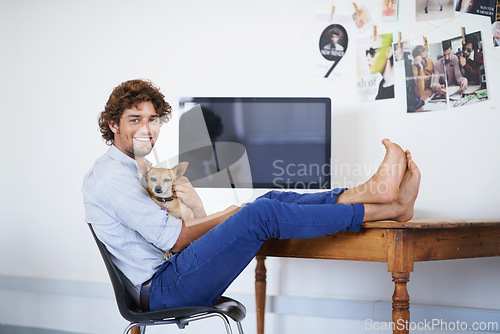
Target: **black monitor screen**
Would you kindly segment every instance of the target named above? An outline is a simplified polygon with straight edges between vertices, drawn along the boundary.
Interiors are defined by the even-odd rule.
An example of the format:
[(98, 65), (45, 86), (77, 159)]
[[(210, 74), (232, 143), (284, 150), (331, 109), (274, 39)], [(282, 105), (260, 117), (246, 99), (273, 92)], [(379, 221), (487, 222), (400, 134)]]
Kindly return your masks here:
[(190, 179), (194, 186), (218, 188), (222, 187), (300, 189), (329, 189), (331, 185), (330, 174), (331, 146), (331, 102), (329, 98), (229, 98), (189, 97), (180, 99), (181, 116), (179, 126), (179, 143), (180, 161), (186, 161), (190, 163), (185, 175)]

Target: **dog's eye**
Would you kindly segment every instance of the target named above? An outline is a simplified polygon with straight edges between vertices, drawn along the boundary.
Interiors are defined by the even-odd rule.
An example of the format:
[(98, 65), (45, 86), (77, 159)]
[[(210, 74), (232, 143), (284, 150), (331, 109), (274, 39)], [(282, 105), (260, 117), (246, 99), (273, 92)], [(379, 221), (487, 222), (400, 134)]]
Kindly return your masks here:
[(168, 182), (172, 180), (170, 178), (166, 178), (165, 177), (164, 182)]
[(152, 182), (156, 182), (158, 180), (154, 177), (152, 177), (150, 179)]

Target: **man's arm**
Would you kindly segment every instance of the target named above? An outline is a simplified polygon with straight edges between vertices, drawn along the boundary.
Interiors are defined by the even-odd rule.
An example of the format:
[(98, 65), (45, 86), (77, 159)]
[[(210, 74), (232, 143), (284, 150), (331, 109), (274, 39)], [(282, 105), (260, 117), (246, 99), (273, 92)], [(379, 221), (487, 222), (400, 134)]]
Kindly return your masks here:
[(413, 68), (413, 72), (415, 83), (415, 91), (418, 97), (422, 99), (422, 98), (425, 88), (424, 78), (425, 74), (423, 70), (423, 66), (421, 63), (422, 56), (416, 56), (414, 62)]
[(174, 253), (177, 253), (181, 251), (185, 248), (192, 242), (196, 240), (202, 236), (210, 230), (228, 218), (242, 208), (237, 206), (233, 205), (223, 211), (201, 218), (197, 218), (183, 221), (182, 228), (179, 236), (176, 242), (170, 251)]
[(460, 68), (460, 64), (457, 56), (455, 56), (451, 58), (451, 63), (452, 61), (454, 75), (455, 79), (460, 87), (460, 92), (462, 92), (466, 90), (468, 86), (468, 82), (467, 78), (462, 75)]
[[(444, 87), (441, 85), (440, 80), (441, 82), (441, 77), (444, 77), (444, 71), (443, 62), (439, 61), (435, 64), (434, 69), (434, 71), (432, 77), (431, 89), (435, 92), (440, 93)], [(443, 67), (442, 69), (440, 68)]]

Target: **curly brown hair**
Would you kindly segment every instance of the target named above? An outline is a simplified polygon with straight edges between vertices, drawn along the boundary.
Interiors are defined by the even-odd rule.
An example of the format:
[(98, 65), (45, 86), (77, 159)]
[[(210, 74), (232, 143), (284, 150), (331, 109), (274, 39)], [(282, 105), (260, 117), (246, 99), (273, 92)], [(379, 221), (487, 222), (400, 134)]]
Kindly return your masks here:
[(154, 84), (150, 81), (136, 79), (127, 81), (122, 83), (113, 90), (105, 106), (105, 110), (100, 115), (98, 121), (101, 134), (107, 145), (112, 145), (114, 138), (114, 134), (107, 123), (111, 121), (118, 125), (121, 117), (125, 110), (133, 107), (142, 102), (151, 101), (156, 112), (160, 117), (160, 124), (167, 122), (171, 115), (171, 106), (164, 100), (164, 96)]

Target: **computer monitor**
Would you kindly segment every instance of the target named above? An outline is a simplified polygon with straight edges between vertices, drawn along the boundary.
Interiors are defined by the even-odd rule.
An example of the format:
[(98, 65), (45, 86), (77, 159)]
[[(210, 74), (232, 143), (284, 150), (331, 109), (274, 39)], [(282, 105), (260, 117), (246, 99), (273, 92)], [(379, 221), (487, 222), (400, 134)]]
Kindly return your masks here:
[(179, 161), (188, 161), (190, 164), (185, 174), (196, 187), (233, 188), (325, 189), (331, 188), (331, 102), (330, 98), (313, 97), (184, 97), (180, 99), (179, 146)]

